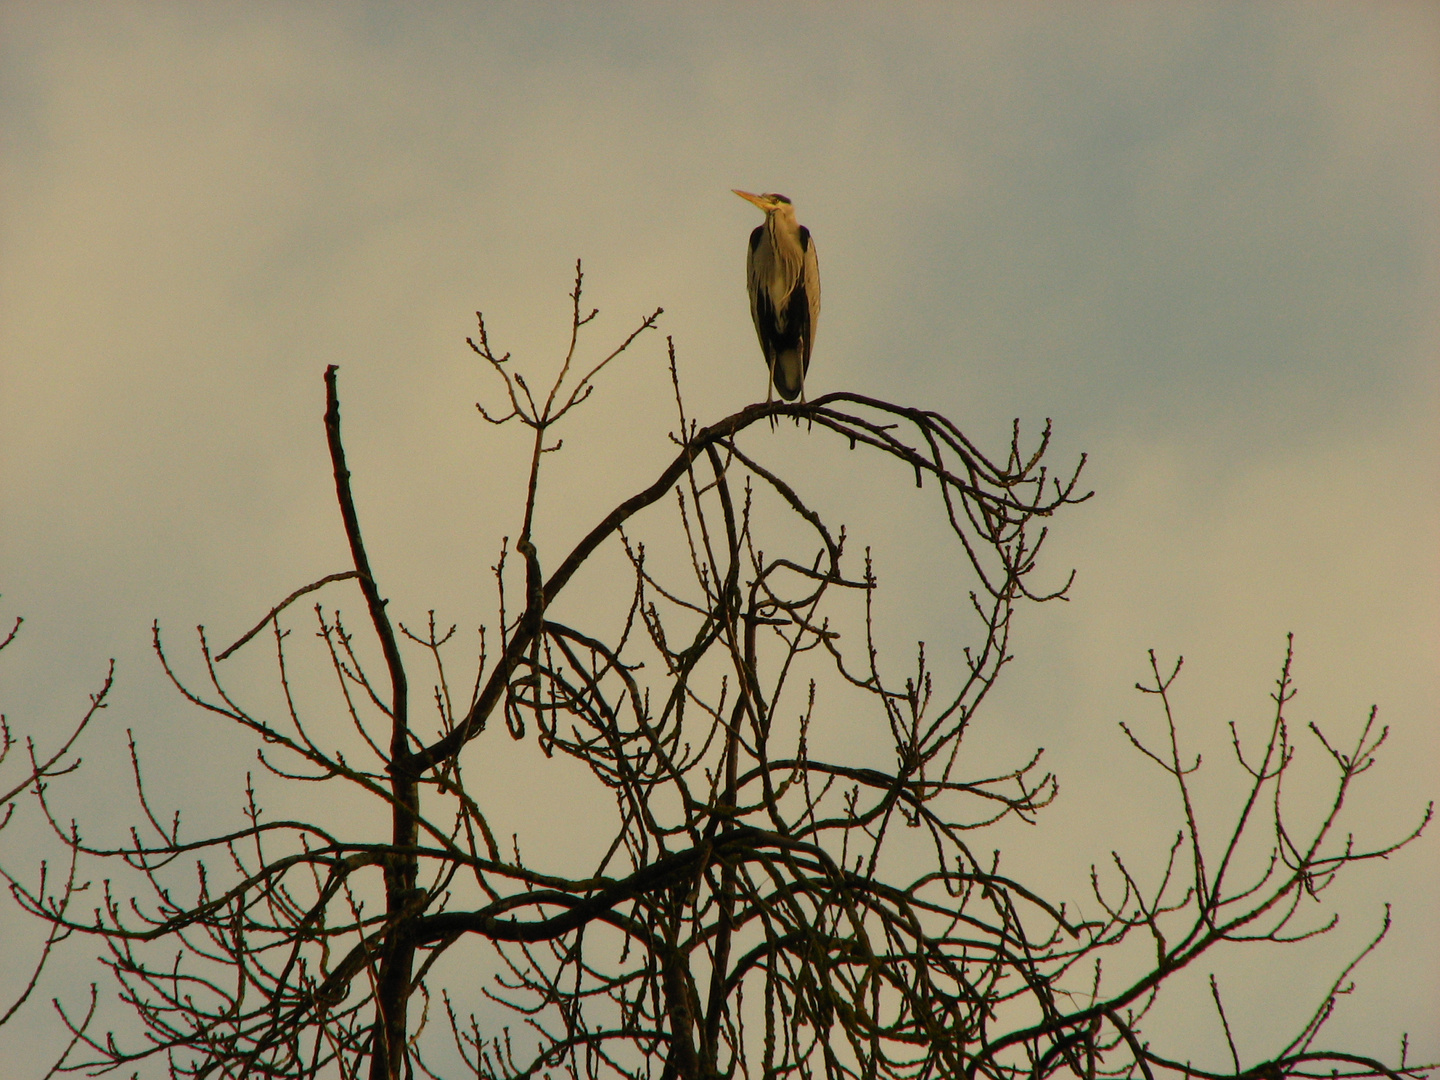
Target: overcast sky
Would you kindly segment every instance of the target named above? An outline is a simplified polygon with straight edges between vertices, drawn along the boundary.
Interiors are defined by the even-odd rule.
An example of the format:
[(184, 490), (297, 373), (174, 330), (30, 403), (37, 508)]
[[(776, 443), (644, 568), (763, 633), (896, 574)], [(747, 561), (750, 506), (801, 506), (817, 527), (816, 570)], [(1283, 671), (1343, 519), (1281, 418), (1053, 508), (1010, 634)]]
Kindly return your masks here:
[[(1352, 738), (1372, 702), (1393, 734), (1355, 811), (1361, 840), (1384, 839), (1415, 819), (1436, 790), (1440, 735), (1440, 8), (1433, 4), (799, 5), (0, 4), (0, 615), (27, 619), (21, 639), (0, 660), (4, 712), (21, 732), (55, 736), (118, 657), (119, 687), (85, 757), (99, 782), (134, 727), (172, 800), (224, 818), (241, 799), (192, 763), (241, 751), (168, 692), (146, 647), (156, 617), (183, 652), (197, 622), (229, 641), (293, 588), (347, 565), (320, 424), (325, 365), (340, 363), (347, 438), (377, 570), (402, 619), (492, 620), (487, 565), (516, 522), (513, 442), (479, 420), (472, 403), (494, 391), (463, 342), (482, 308), (500, 347), (541, 371), (564, 344), (573, 260), (584, 258), (599, 348), (658, 305), (677, 349), (692, 415), (716, 419), (765, 392), (743, 290), (743, 243), (759, 216), (728, 189), (786, 192), (818, 240), (825, 300), (808, 392), (848, 389), (939, 409), (997, 450), (1015, 416), (1031, 430), (1053, 418), (1059, 460), (1087, 451), (1095, 500), (1055, 521), (1048, 568), (1079, 571), (1070, 603), (1025, 612), (993, 731), (1015, 754), (1044, 744), (1065, 790), (1052, 829), (1075, 873), (1124, 844), (1139, 805), (1106, 757), (1124, 752), (1116, 719), (1154, 718), (1134, 690), (1150, 649), (1187, 658), (1178, 701), (1208, 768), (1225, 769), (1229, 721), (1261, 722), (1289, 631), (1296, 633), (1297, 728), (1312, 720)], [(1320, 986), (1292, 1002), (1286, 979), (1331, 974), (1395, 901), (1395, 928), (1335, 1021), (1333, 1040), (1389, 1056), (1406, 1028), (1421, 1056), (1440, 1057), (1440, 849), (1432, 835), (1336, 895), (1344, 919), (1335, 939), (1254, 981), (1251, 1016), (1314, 1007)], [(656, 334), (597, 393), (546, 514), (559, 533), (638, 486), (668, 452), (669, 383)], [(946, 646), (947, 601), (907, 575), (908, 548), (933, 534), (854, 504), (852, 521), (894, 584), (896, 638)], [(820, 456), (811, 481), (820, 492), (854, 481), (871, 502), (885, 487)], [(0, 836), (7, 866), (27, 860)]]

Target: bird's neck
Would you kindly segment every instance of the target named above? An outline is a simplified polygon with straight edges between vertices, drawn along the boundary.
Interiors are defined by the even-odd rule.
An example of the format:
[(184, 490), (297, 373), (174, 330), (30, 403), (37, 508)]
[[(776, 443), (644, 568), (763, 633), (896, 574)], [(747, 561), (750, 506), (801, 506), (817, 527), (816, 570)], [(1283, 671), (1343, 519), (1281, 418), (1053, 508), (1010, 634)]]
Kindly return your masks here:
[(767, 216), (766, 224), (772, 260), (770, 264), (768, 288), (777, 304), (783, 303), (800, 278), (803, 268), (803, 256), (799, 236), (799, 227), (792, 212), (788, 213), (775, 213)]
[(792, 211), (788, 213), (778, 211), (767, 215), (766, 226), (772, 241), (778, 250), (798, 244), (799, 232), (799, 226)]

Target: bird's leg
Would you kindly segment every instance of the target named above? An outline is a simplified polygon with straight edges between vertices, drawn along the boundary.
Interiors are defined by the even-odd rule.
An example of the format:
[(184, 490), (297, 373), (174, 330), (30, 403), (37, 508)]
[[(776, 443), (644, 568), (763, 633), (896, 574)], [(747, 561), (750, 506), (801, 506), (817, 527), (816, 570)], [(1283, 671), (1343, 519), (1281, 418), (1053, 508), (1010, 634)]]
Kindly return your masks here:
[[(774, 391), (773, 368), (773, 362), (767, 361), (767, 393), (766, 402), (767, 406), (772, 402)], [(776, 418), (772, 413), (768, 419), (773, 432), (775, 430), (776, 424)]]

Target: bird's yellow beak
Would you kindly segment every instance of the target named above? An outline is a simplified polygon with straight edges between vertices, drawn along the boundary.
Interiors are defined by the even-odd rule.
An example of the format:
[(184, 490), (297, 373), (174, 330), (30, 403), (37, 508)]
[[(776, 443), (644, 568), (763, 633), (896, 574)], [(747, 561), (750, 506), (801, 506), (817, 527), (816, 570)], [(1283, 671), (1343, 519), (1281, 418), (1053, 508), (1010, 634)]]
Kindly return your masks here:
[(737, 189), (732, 189), (733, 193), (751, 203), (763, 211), (768, 211), (770, 208), (767, 202), (762, 196)]

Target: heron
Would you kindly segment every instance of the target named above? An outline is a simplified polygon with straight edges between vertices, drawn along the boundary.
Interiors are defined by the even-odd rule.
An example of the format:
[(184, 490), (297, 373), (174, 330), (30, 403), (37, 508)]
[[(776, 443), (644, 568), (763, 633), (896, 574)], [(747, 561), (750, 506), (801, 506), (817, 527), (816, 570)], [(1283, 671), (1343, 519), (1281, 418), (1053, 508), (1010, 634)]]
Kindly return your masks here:
[(765, 222), (750, 235), (747, 259), (747, 285), (752, 317), (768, 370), (767, 403), (772, 399), (772, 387), (785, 400), (804, 399), (804, 382), (810, 360), (820, 309), (820, 283), (815, 243), (808, 229), (797, 222), (791, 199), (776, 193), (756, 194), (732, 188), (734, 193), (765, 212)]

